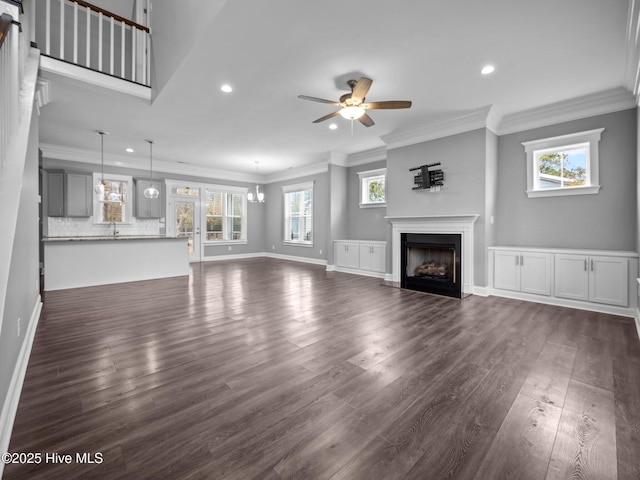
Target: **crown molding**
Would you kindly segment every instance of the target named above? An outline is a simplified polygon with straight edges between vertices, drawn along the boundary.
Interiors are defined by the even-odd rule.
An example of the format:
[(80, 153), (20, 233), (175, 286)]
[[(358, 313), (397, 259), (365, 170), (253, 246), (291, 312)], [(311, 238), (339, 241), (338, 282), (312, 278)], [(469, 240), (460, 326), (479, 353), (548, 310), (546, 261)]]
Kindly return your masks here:
[[(167, 174), (174, 174), (222, 180), (255, 183), (261, 183), (265, 181), (265, 176), (253, 174), (246, 174), (196, 166), (188, 163), (188, 171), (185, 170), (185, 164), (154, 159), (153, 164), (154, 172), (161, 172)], [(87, 150), (42, 143), (39, 146), (45, 159), (60, 160), (95, 165), (101, 165), (101, 157), (99, 152)], [(149, 159), (132, 156), (110, 155), (104, 161), (104, 165), (120, 168), (127, 168), (145, 171), (149, 170)]]
[(347, 162), (347, 166), (350, 167), (362, 165), (371, 163), (387, 159), (387, 146), (383, 146), (359, 152), (356, 152), (348, 155)]
[(625, 83), (625, 87), (635, 95), (638, 104), (640, 85), (640, 2), (637, 0), (630, 0), (629, 5), (625, 40), (626, 46)]
[(329, 168), (329, 163), (326, 161), (324, 162), (294, 169), (293, 168), (280, 172), (268, 175), (264, 177), (264, 182), (268, 184), (277, 182), (290, 180), (304, 177), (328, 172)]
[(504, 116), (498, 127), (497, 135), (504, 135), (588, 117), (610, 113), (636, 107), (636, 101), (634, 95), (624, 87), (619, 87), (613, 89), (600, 92), (515, 113)]
[(487, 127), (487, 120), (492, 113), (493, 107), (491, 104), (462, 114), (440, 119), (431, 123), (423, 125), (403, 131), (384, 135), (380, 137), (389, 150), (432, 140)]

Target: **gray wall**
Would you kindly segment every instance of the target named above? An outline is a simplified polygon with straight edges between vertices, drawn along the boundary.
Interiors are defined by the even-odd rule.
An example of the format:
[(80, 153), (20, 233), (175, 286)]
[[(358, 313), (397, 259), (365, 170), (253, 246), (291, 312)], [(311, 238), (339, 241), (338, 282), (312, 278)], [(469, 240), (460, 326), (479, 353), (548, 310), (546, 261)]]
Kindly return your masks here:
[(329, 165), (330, 189), (330, 228), (328, 232), (327, 245), (327, 264), (334, 264), (333, 251), (333, 240), (340, 239), (346, 238), (348, 229), (349, 221), (347, 213), (347, 196), (349, 188), (348, 179), (348, 169), (344, 167), (336, 165)]
[[(0, 399), (5, 399), (13, 372), (15, 368), (19, 353), (26, 338), (25, 334), (39, 294), (39, 280), (38, 253), (39, 245), (38, 222), (38, 123), (37, 113), (33, 112), (26, 162), (21, 192), (16, 233), (14, 240), (5, 307), (2, 317), (3, 321), (0, 337)], [(18, 334), (17, 318), (21, 318), (21, 328)]]
[[(496, 223), (496, 244), (520, 246), (636, 250), (637, 199), (637, 115), (635, 109), (597, 116), (499, 137), (498, 205)], [(601, 189), (599, 194), (529, 199), (526, 195), (526, 158), (522, 142), (588, 130), (605, 127), (600, 143), (599, 156)]]
[[(487, 184), (486, 175), (492, 170), (487, 168), (487, 130), (483, 128), (477, 130), (391, 150), (387, 154), (387, 211), (389, 216), (414, 216), (457, 214), (476, 214), (480, 216), (475, 224), (474, 285), (487, 286), (486, 240), (485, 223), (487, 196), (486, 192)], [(441, 161), (441, 168), (445, 175), (444, 186), (440, 192), (416, 191), (412, 190), (414, 173), (408, 169)]]
[[(347, 234), (345, 238), (357, 240), (372, 240), (387, 241), (387, 221), (385, 218), (387, 211), (387, 207), (360, 208), (359, 203), (359, 181), (358, 172), (361, 172), (383, 168), (387, 166), (386, 160), (365, 164), (348, 168), (348, 190), (346, 210), (349, 219)], [(387, 183), (387, 197), (389, 188)]]
[[(269, 184), (265, 186), (266, 205), (265, 223), (265, 252), (321, 260), (327, 260), (328, 240), (330, 236), (330, 176), (328, 172)], [(283, 245), (284, 227), (284, 201), (283, 186), (309, 182), (314, 181), (313, 237), (314, 241), (313, 247), (301, 246)]]

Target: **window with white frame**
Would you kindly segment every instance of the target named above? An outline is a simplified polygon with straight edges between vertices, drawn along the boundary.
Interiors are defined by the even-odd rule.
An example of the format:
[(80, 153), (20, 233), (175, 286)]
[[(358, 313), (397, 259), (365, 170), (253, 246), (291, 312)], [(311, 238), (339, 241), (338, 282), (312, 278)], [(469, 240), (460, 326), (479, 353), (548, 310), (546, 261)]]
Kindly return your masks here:
[(130, 223), (132, 220), (132, 204), (131, 200), (132, 184), (132, 177), (112, 174), (106, 175), (102, 178), (100, 173), (93, 173), (93, 182), (95, 186), (103, 179), (104, 188), (101, 193), (94, 193), (93, 198), (93, 215), (94, 223)]
[(210, 242), (223, 241), (246, 240), (246, 188), (245, 193), (239, 192), (231, 192), (220, 189), (205, 188), (205, 193), (206, 197), (205, 201), (206, 217), (206, 234), (205, 241)]
[(304, 245), (313, 245), (313, 182), (286, 186), (283, 187), (284, 197), (284, 242), (288, 243)]
[(527, 194), (529, 198), (581, 194), (597, 194), (600, 188), (599, 181), (599, 142), (604, 128), (522, 143), (525, 149), (527, 160)]
[(360, 199), (359, 203), (360, 207), (367, 207), (386, 206), (386, 168), (383, 168), (369, 171), (358, 172), (360, 188)]

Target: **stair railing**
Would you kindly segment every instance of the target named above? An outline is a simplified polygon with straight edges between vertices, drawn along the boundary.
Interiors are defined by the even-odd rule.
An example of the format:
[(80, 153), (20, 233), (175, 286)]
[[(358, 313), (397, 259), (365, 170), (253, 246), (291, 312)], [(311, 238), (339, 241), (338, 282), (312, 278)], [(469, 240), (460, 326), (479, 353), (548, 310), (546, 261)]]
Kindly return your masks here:
[(35, 40), (44, 55), (150, 87), (149, 28), (82, 0), (45, 0), (34, 2), (33, 16)]
[(20, 84), (18, 43), (20, 37), (12, 30), (18, 30), (19, 24), (10, 13), (1, 13), (0, 18), (0, 106), (0, 161), (0, 174), (4, 168), (7, 157), (8, 146), (19, 120), (19, 89)]

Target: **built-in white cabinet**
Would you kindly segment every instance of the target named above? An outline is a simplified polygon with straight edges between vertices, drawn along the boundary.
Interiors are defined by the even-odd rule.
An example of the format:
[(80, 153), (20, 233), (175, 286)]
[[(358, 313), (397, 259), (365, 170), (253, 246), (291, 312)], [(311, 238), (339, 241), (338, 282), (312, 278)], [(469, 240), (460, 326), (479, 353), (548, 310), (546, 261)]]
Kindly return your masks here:
[(336, 270), (365, 275), (371, 275), (380, 277), (384, 277), (386, 269), (386, 242), (378, 241), (338, 240), (334, 242), (334, 262)]
[(335, 252), (336, 266), (346, 268), (355, 269), (359, 269), (359, 243), (341, 241), (343, 242), (335, 242)]
[(605, 256), (595, 256), (568, 254), (557, 254), (555, 258), (556, 263), (555, 272), (555, 297), (564, 298), (621, 306), (628, 306), (628, 259), (623, 257)]
[(635, 280), (638, 275), (638, 256), (637, 252), (593, 250), (504, 247), (489, 247), (489, 269), (490, 289), (492, 294), (514, 298), (526, 299), (548, 303), (622, 314), (633, 314), (637, 305), (637, 297), (635, 293)]
[(551, 291), (551, 283), (550, 279), (551, 265), (551, 255), (546, 253), (525, 252), (513, 251), (496, 251), (494, 258), (494, 287), (500, 289), (543, 295), (550, 295)]

